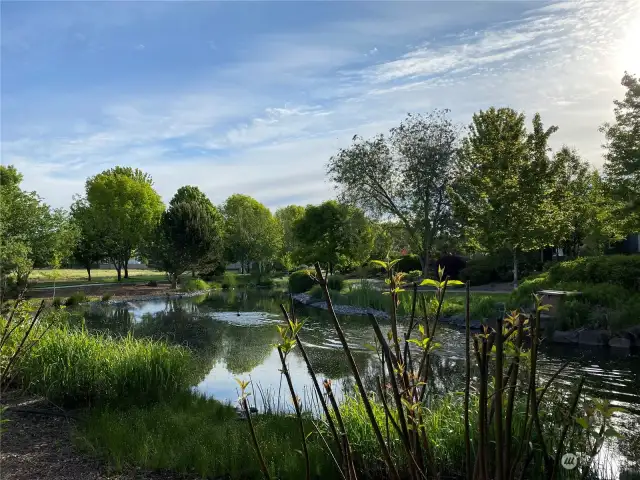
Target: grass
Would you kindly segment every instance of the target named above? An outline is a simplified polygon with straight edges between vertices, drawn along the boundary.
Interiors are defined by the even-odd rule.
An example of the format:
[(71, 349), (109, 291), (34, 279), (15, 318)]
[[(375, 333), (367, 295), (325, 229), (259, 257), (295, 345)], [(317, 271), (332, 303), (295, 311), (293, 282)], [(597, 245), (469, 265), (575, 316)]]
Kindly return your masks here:
[[(132, 408), (127, 410), (105, 409), (94, 411), (83, 425), (77, 436), (77, 443), (81, 449), (107, 460), (112, 467), (118, 470), (130, 465), (150, 469), (169, 470), (183, 474), (192, 473), (208, 478), (263, 479), (255, 453), (251, 446), (248, 427), (246, 421), (239, 420), (233, 407), (192, 394), (176, 395), (169, 403), (161, 403), (145, 408)], [(273, 478), (298, 480), (304, 470), (304, 460), (299, 451), (301, 440), (295, 416), (258, 415), (253, 418), (259, 444)], [(308, 440), (314, 478), (339, 478), (333, 462), (323, 448), (322, 440), (313, 433)], [(313, 429), (308, 420), (306, 427), (307, 433)]]
[[(90, 283), (111, 283), (117, 282), (117, 271), (114, 269), (92, 269), (91, 274), (92, 278), (91, 282), (87, 281), (87, 273), (85, 269), (60, 269), (56, 271), (49, 269), (34, 269), (29, 277), (29, 281), (36, 282), (38, 287), (44, 287), (53, 286), (54, 282), (54, 275), (56, 275), (55, 282), (56, 287)], [(166, 273), (152, 270), (132, 269), (129, 272), (129, 279), (122, 279), (122, 282), (132, 282), (166, 281)]]
[(54, 402), (69, 406), (78, 406), (98, 404), (118, 404), (145, 403), (162, 399), (189, 388), (192, 382), (193, 360), (190, 350), (177, 346), (170, 346), (163, 342), (139, 339), (129, 336), (120, 338), (101, 334), (90, 334), (85, 330), (58, 326), (49, 330), (22, 361), (19, 370), (19, 380), (30, 392), (43, 395)]
[(201, 279), (197, 278), (191, 278), (184, 283), (180, 287), (182, 291), (190, 292), (205, 291), (211, 289), (211, 286), (205, 281)]
[(554, 281), (550, 271), (525, 279), (511, 295), (509, 301), (511, 305), (531, 307), (533, 294), (545, 289), (573, 291), (579, 291), (582, 295), (563, 302), (557, 314), (557, 320), (554, 324), (554, 328), (561, 330), (568, 330), (582, 327), (601, 329), (609, 329), (613, 332), (622, 331), (629, 327), (640, 324), (640, 293), (615, 283), (597, 283), (566, 281)]

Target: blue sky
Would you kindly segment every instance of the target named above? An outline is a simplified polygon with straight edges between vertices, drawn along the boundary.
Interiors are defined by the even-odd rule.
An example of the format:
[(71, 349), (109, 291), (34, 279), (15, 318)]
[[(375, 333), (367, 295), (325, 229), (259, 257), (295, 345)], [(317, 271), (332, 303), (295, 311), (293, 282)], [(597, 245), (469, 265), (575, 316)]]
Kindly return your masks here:
[(612, 117), (613, 99), (623, 94), (619, 82), (625, 69), (640, 75), (640, 0), (568, 3), (551, 1), (327, 2), (1, 2), (1, 106), (2, 164), (14, 164), (25, 174), (24, 188), (37, 190), (52, 206), (68, 206), (74, 194), (82, 192), (86, 177), (118, 164), (142, 168), (153, 176), (156, 187), (167, 202), (182, 184), (198, 185), (217, 204), (233, 193), (250, 194), (273, 209), (291, 203), (315, 203), (334, 196), (324, 174), (327, 159), (355, 135), (371, 136), (395, 125), (408, 113), (448, 107), (454, 119), (467, 126), (474, 111), (491, 106), (510, 106), (529, 114), (539, 111), (545, 124), (559, 126), (551, 146), (572, 145), (596, 167), (602, 164), (599, 125)]

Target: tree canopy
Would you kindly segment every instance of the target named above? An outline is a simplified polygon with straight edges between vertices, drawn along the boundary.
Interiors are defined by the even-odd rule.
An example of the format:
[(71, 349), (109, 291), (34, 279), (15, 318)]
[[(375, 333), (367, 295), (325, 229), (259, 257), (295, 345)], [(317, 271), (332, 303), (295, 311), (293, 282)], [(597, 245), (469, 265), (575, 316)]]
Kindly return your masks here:
[(127, 263), (137, 249), (141, 248), (154, 232), (164, 208), (162, 200), (154, 189), (151, 177), (140, 170), (127, 167), (114, 167), (86, 180), (84, 201), (89, 212), (85, 218), (92, 223), (91, 228), (102, 237), (105, 252), (117, 270), (119, 280), (121, 276), (121, 269), (125, 268), (125, 278), (128, 277)]
[(307, 206), (303, 217), (295, 223), (295, 235), (299, 243), (295, 256), (298, 261), (309, 263), (319, 262), (327, 266), (332, 273), (335, 266), (346, 267), (363, 263), (368, 259), (373, 246), (373, 234), (370, 223), (361, 210), (355, 207), (333, 201), (328, 201), (318, 205), (311, 205)]
[(4, 290), (7, 286), (8, 277), (12, 276), (19, 285), (24, 285), (34, 266), (56, 266), (69, 257), (77, 239), (77, 231), (71, 223), (65, 211), (60, 209), (54, 210), (44, 203), (36, 193), (24, 191), (20, 187), (22, 176), (13, 165), (6, 166), (0, 165), (0, 277), (1, 283), (0, 288)]
[(159, 266), (168, 273), (174, 289), (179, 275), (194, 268), (201, 263), (204, 258), (220, 258), (222, 254), (222, 241), (223, 219), (215, 207), (207, 206), (205, 202), (194, 200), (190, 201), (171, 202), (169, 208), (163, 213), (152, 242), (150, 250), (152, 262)]
[(392, 129), (389, 136), (379, 135), (368, 141), (356, 136), (351, 146), (341, 150), (329, 160), (328, 172), (332, 181), (336, 183), (342, 200), (361, 207), (372, 214), (398, 219), (407, 231), (414, 251), (419, 253), (424, 272), (427, 273), (429, 260), (435, 240), (446, 232), (451, 221), (450, 197), (448, 191), (454, 176), (458, 159), (459, 128), (449, 119), (447, 110), (437, 110), (425, 115), (410, 115), (397, 127)]
[(289, 206), (281, 208), (276, 211), (275, 216), (279, 223), (282, 234), (282, 249), (279, 258), (284, 267), (290, 270), (295, 267), (293, 254), (299, 247), (295, 232), (295, 224), (304, 216), (305, 208), (297, 205), (289, 205)]
[(619, 216), (623, 222), (626, 233), (640, 232), (640, 78), (625, 72), (621, 83), (626, 89), (624, 100), (614, 100), (614, 109), (615, 121), (611, 123), (605, 123), (600, 129), (605, 135), (605, 159), (604, 170), (606, 174), (608, 183), (615, 198), (621, 202)]
[(544, 128), (539, 114), (534, 115), (532, 132), (528, 133), (525, 124), (525, 115), (509, 108), (491, 109), (474, 114), (468, 137), (463, 142), (461, 167), (456, 198), (457, 212), (467, 231), (468, 237), (474, 241), (479, 248), (489, 252), (508, 251), (512, 253), (514, 262), (514, 284), (517, 284), (517, 254), (521, 252), (543, 247), (548, 233), (544, 222), (546, 209), (551, 205), (545, 199), (551, 179), (551, 164), (548, 154), (547, 139), (556, 131), (557, 127)]
[(226, 258), (231, 262), (240, 262), (243, 270), (249, 268), (251, 262), (265, 263), (275, 259), (281, 250), (282, 240), (282, 233), (279, 228), (279, 224), (267, 207), (251, 197), (239, 194), (234, 194), (227, 199), (222, 207), (222, 212), (225, 219), (225, 244)]

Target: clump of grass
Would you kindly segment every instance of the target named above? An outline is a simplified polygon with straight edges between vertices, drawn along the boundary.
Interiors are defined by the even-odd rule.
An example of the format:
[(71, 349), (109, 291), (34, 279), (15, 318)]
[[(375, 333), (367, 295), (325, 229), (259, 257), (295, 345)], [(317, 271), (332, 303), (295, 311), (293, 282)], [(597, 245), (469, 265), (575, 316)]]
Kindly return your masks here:
[(69, 297), (65, 300), (65, 306), (69, 307), (78, 305), (87, 301), (88, 301), (88, 299), (87, 295), (83, 292), (78, 291), (74, 293)]
[(51, 302), (51, 306), (56, 308), (60, 308), (64, 303), (62, 298), (60, 297), (54, 297)]
[[(116, 469), (132, 464), (143, 468), (169, 470), (179, 473), (195, 473), (205, 478), (260, 479), (264, 478), (254, 452), (250, 446), (249, 430), (232, 407), (194, 394), (179, 394), (168, 403), (160, 403), (147, 408), (134, 408), (126, 410), (105, 409), (97, 411), (83, 424), (77, 442), (80, 448), (103, 457)], [(301, 441), (297, 419), (291, 416), (261, 414), (252, 417), (257, 438), (272, 478), (299, 480), (304, 469), (304, 458), (297, 451)], [(326, 452), (322, 441), (314, 433), (308, 440), (313, 478), (340, 478), (333, 461)], [(308, 418), (307, 431), (314, 431)]]
[(112, 337), (105, 334), (95, 335), (82, 330), (65, 327), (56, 327), (48, 331), (21, 362), (18, 376), (24, 386), (31, 392), (44, 395), (54, 402), (72, 406), (100, 403), (119, 404), (152, 402), (188, 388), (191, 384), (192, 356), (187, 349), (177, 346), (171, 346), (159, 341), (136, 339), (130, 336), (119, 338)]
[(102, 302), (106, 302), (110, 300), (111, 299), (113, 295), (110, 293), (106, 293), (102, 295), (101, 300)]
[(201, 279), (197, 278), (192, 278), (185, 283), (181, 288), (183, 291), (190, 292), (205, 291), (210, 289), (209, 284), (205, 281)]
[(229, 289), (234, 288), (237, 286), (238, 282), (237, 274), (233, 272), (225, 271), (223, 275), (221, 284), (223, 289)]

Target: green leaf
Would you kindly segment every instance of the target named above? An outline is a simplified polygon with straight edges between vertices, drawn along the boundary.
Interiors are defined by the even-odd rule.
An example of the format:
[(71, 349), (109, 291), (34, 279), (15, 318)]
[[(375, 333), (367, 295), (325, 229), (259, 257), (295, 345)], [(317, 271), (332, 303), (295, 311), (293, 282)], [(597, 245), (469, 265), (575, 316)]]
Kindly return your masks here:
[(394, 260), (393, 260), (388, 264), (390, 268), (396, 265), (401, 259), (399, 258)]
[(369, 350), (374, 351), (372, 352), (377, 352), (377, 349), (372, 345), (368, 343), (365, 343), (364, 346), (366, 348)]
[(435, 287), (436, 288), (440, 288), (440, 283), (432, 279), (424, 279), (420, 284), (420, 286), (426, 286), (426, 285)]
[(370, 263), (374, 265), (378, 266), (386, 270), (387, 268), (387, 263), (384, 262), (379, 260), (371, 260)]
[(610, 427), (605, 430), (604, 435), (606, 437), (611, 437), (620, 438), (621, 436), (614, 428)]
[(587, 429), (589, 428), (589, 424), (588, 419), (584, 418), (577, 418), (576, 421), (583, 429)]
[(464, 282), (457, 280), (449, 280), (447, 283), (448, 286), (459, 286), (464, 285)]
[(423, 325), (421, 324), (419, 324), (418, 327), (418, 329), (422, 336), (426, 335), (425, 334), (425, 329)]

